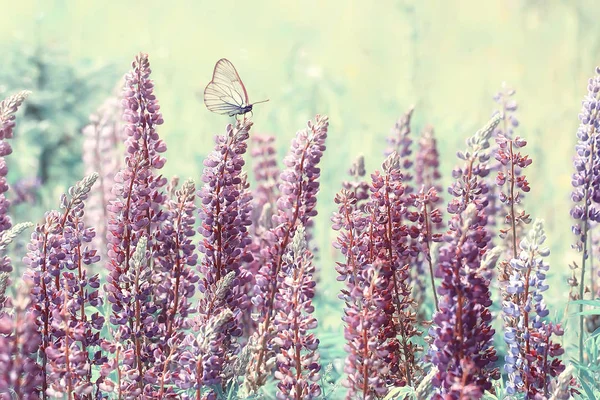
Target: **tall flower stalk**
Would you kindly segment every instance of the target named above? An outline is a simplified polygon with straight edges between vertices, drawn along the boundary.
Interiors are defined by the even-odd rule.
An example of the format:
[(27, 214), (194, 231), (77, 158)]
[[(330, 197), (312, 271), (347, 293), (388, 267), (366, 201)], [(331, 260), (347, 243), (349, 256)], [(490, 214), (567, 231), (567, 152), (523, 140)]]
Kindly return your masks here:
[(19, 287), (16, 297), (13, 302), (13, 309), (11, 314), (0, 309), (0, 394), (6, 398), (16, 398), (24, 400), (37, 400), (41, 398), (40, 391), (43, 377), (42, 367), (38, 362), (37, 354), (41, 343), (41, 335), (37, 328), (36, 318), (35, 314), (30, 312), (32, 299), (29, 295), (30, 288), (25, 284)]
[[(508, 139), (500, 134), (496, 139), (498, 147), (496, 154), (496, 158), (499, 162), (502, 168), (497, 174), (496, 179), (496, 184), (502, 189), (499, 194), (499, 200), (504, 205), (506, 212), (504, 220), (508, 224), (508, 228), (500, 228), (500, 238), (507, 239), (509, 243), (507, 247), (510, 254), (510, 258), (516, 258), (518, 251), (518, 245), (523, 227), (531, 221), (529, 214), (526, 214), (520, 205), (524, 193), (531, 191), (526, 177), (522, 174), (522, 170), (528, 167), (533, 161), (526, 155), (521, 154), (518, 150), (524, 147), (528, 143), (518, 136), (513, 139)], [(506, 280), (510, 272), (509, 264), (503, 263), (503, 275), (501, 279)]]
[[(243, 169), (245, 163), (243, 156), (247, 149), (247, 143), (252, 122), (245, 119), (234, 126), (228, 124), (225, 135), (217, 136), (215, 149), (204, 162), (205, 168), (202, 179), (205, 185), (197, 192), (201, 202), (200, 213), (201, 226), (199, 231), (203, 237), (199, 244), (199, 249), (204, 255), (199, 265), (200, 277), (198, 289), (202, 296), (198, 308), (198, 321), (200, 325), (208, 323), (222, 310), (227, 309), (231, 312), (232, 319), (220, 324), (212, 346), (213, 355), (202, 360), (198, 368), (204, 372), (196, 375), (196, 385), (198, 390), (207, 385), (225, 385), (229, 377), (224, 376), (223, 367), (233, 360), (239, 349), (237, 339), (242, 333), (241, 323), (243, 314), (249, 313), (250, 301), (243, 289), (250, 278), (242, 263), (251, 261), (249, 227), (251, 223), (251, 197)], [(232, 284), (224, 286), (224, 293), (218, 294), (216, 289), (225, 276), (230, 276)]]
[[(62, 394), (66, 389), (63, 378), (69, 376), (72, 391), (76, 390), (82, 394), (82, 398), (91, 399), (92, 385), (92, 365), (98, 365), (104, 361), (99, 352), (90, 354), (93, 349), (99, 350), (101, 344), (99, 332), (104, 325), (104, 318), (97, 312), (87, 316), (86, 307), (93, 307), (98, 309), (101, 305), (98, 289), (100, 285), (98, 275), (90, 275), (88, 269), (100, 260), (96, 250), (88, 247), (95, 234), (94, 230), (85, 226), (83, 219), (85, 202), (98, 175), (93, 173), (69, 189), (69, 195), (64, 194), (61, 198), (61, 211), (51, 211), (46, 214), (44, 223), (37, 226), (32, 236), (24, 262), (28, 267), (24, 277), (31, 285), (32, 309), (41, 339), (39, 354), (42, 363), (41, 390), (41, 397), (46, 399), (49, 394)], [(62, 356), (68, 350), (75, 354), (72, 359)]]
[(278, 398), (301, 400), (317, 399), (322, 392), (318, 382), (320, 368), (318, 349), (319, 340), (310, 331), (317, 328), (317, 320), (312, 314), (314, 310), (312, 299), (315, 295), (314, 266), (312, 262), (312, 255), (308, 247), (303, 226), (298, 226), (287, 254), (283, 272), (286, 276), (276, 296), (277, 310), (273, 323), (277, 332), (274, 342), (278, 347), (279, 353), (276, 358), (276, 370), (274, 375), (278, 382)]
[(276, 295), (284, 277), (282, 272), (285, 268), (285, 257), (297, 227), (301, 225), (306, 227), (317, 213), (316, 206), (320, 170), (317, 166), (325, 149), (328, 125), (328, 117), (317, 115), (314, 122), (309, 122), (307, 129), (298, 132), (289, 153), (284, 160), (285, 170), (281, 172), (279, 190), (281, 194), (277, 202), (277, 214), (273, 216), (273, 227), (267, 234), (273, 237), (273, 245), (263, 250), (266, 262), (260, 269), (255, 277), (256, 284), (252, 301), (258, 314), (258, 329), (253, 338), (254, 351), (248, 365), (245, 381), (245, 390), (251, 394), (264, 384), (271, 368), (271, 360), (273, 356), (271, 344), (274, 337), (273, 319), (275, 315)]
[[(500, 166), (495, 180), (499, 188), (499, 199), (506, 213), (504, 220), (508, 227), (500, 229), (500, 237), (507, 240), (508, 255), (501, 265), (500, 277), (503, 301), (502, 306), (505, 331), (504, 337), (508, 348), (504, 368), (508, 374), (507, 393), (512, 397), (524, 392), (528, 398), (548, 394), (550, 379), (557, 376), (565, 368), (557, 357), (563, 353), (561, 345), (551, 342), (551, 334), (562, 335), (561, 327), (548, 324), (544, 319), (548, 313), (543, 300), (543, 293), (548, 287), (544, 280), (549, 267), (543, 259), (550, 252), (543, 247), (545, 236), (541, 221), (536, 221), (529, 235), (525, 238), (524, 227), (531, 221), (521, 205), (522, 195), (531, 191), (527, 179), (523, 172), (533, 161), (521, 152), (527, 142), (515, 134), (512, 129), (517, 125), (513, 116), (511, 129), (506, 122), (511, 116), (504, 114), (504, 130), (497, 131), (496, 140), (498, 146), (495, 156)], [(508, 104), (504, 101), (504, 112), (516, 111), (516, 102), (512, 100)], [(510, 137), (505, 134), (510, 128)]]
[[(333, 216), (334, 229), (340, 232), (335, 247), (340, 249), (346, 260), (338, 264), (339, 280), (345, 281), (346, 286), (341, 295), (346, 304), (344, 317), (348, 356), (346, 360), (345, 371), (349, 374), (345, 384), (349, 389), (348, 399), (364, 396), (381, 396), (387, 393), (389, 385), (400, 386), (417, 384), (420, 379), (420, 368), (414, 354), (420, 350), (412, 341), (417, 334), (415, 306), (409, 285), (409, 263), (418, 250), (412, 246), (412, 239), (418, 236), (417, 228), (406, 224), (414, 219), (409, 212), (400, 166), (400, 158), (394, 151), (385, 161), (380, 172), (374, 172), (369, 190), (370, 195), (364, 208), (357, 205), (357, 192), (344, 189), (335, 197), (340, 210)], [(381, 315), (375, 319), (372, 313), (380, 309)]]
[(160, 155), (167, 149), (165, 144), (159, 137), (155, 128), (164, 122), (156, 98), (153, 93), (154, 85), (150, 77), (151, 72), (147, 54), (141, 53), (134, 58), (131, 71), (126, 75), (122, 103), (124, 109), (125, 131), (128, 137), (124, 167), (116, 174), (113, 190), (115, 198), (109, 205), (108, 239), (109, 243), (107, 267), (109, 271), (105, 288), (108, 299), (112, 306), (111, 324), (117, 329), (125, 358), (122, 367), (128, 371), (129, 386), (123, 388), (123, 393), (139, 394), (143, 390), (145, 372), (149, 365), (149, 356), (156, 345), (152, 343), (160, 330), (155, 319), (157, 307), (151, 299), (155, 284), (150, 278), (152, 263), (145, 263), (135, 270), (131, 268), (134, 251), (141, 236), (146, 238), (149, 255), (158, 249), (157, 236), (160, 232), (160, 226), (167, 216), (163, 208), (166, 195), (161, 191), (167, 180), (156, 172), (164, 166), (166, 159)]
[(338, 210), (332, 217), (333, 229), (339, 232), (334, 247), (340, 250), (344, 260), (337, 263), (338, 280), (345, 282), (345, 287), (341, 292), (340, 297), (345, 303), (343, 320), (344, 326), (345, 349), (347, 354), (344, 369), (347, 376), (343, 383), (348, 389), (346, 399), (384, 397), (388, 391), (387, 378), (390, 368), (386, 355), (388, 354), (387, 344), (379, 339), (379, 333), (389, 325), (390, 317), (388, 312), (380, 311), (394, 309), (388, 289), (389, 281), (382, 272), (382, 263), (370, 264), (369, 221), (362, 208), (358, 207), (358, 200), (355, 192), (344, 188), (335, 196), (335, 202), (338, 206)]
[(392, 308), (386, 311), (390, 313), (390, 325), (381, 334), (382, 338), (389, 338), (390, 364), (390, 379), (398, 384), (412, 386), (420, 371), (415, 358), (418, 347), (412, 342), (417, 335), (415, 306), (411, 292), (409, 267), (417, 252), (412, 240), (420, 236), (416, 226), (410, 224), (406, 188), (400, 167), (401, 158), (394, 151), (383, 164), (381, 173), (377, 171), (372, 175), (370, 199), (365, 210), (370, 214), (369, 239), (371, 256), (369, 261), (374, 264), (380, 262), (383, 268), (384, 275), (389, 281), (388, 293), (392, 301)]
[(177, 187), (179, 179), (173, 179), (167, 189), (169, 197), (165, 205), (169, 218), (165, 220), (157, 236), (158, 247), (155, 251), (154, 257), (156, 264), (152, 272), (151, 280), (155, 283), (153, 296), (157, 311), (158, 345), (154, 350), (152, 355), (154, 359), (145, 374), (150, 384), (144, 388), (144, 395), (153, 398), (165, 398), (174, 395), (178, 383), (177, 372), (180, 367), (175, 363), (183, 352), (181, 348), (187, 330), (193, 325), (192, 321), (196, 311), (192, 304), (193, 298), (199, 278), (195, 270), (198, 256), (195, 251), (194, 238), (195, 215), (197, 211), (195, 204), (196, 191), (194, 182), (190, 179), (186, 180), (180, 188)]
[[(8, 169), (5, 157), (12, 153), (12, 149), (7, 140), (13, 138), (13, 130), (15, 126), (15, 113), (29, 95), (30, 91), (22, 91), (3, 100), (0, 104), (0, 238), (13, 225), (8, 214), (10, 203), (5, 194), (8, 190), (8, 186), (6, 178), (8, 173)], [(12, 272), (12, 267), (10, 258), (6, 255), (0, 255), (0, 273), (4, 272), (8, 273)]]
[(186, 320), (193, 312), (191, 301), (196, 289), (195, 285), (199, 279), (192, 267), (196, 266), (198, 257), (195, 251), (196, 247), (193, 243), (196, 206), (195, 201), (196, 189), (193, 181), (188, 178), (179, 189), (173, 184), (169, 189), (169, 198), (166, 203), (169, 219), (165, 221), (159, 234), (160, 247), (157, 253), (157, 258), (160, 269), (154, 273), (162, 278), (155, 288), (156, 303), (160, 310), (161, 340), (171, 347), (176, 345), (172, 341), (177, 332), (189, 325)]
[(435, 398), (481, 397), (484, 391), (491, 389), (491, 380), (499, 377), (498, 371), (492, 365), (498, 359), (492, 341), (494, 331), (491, 326), (489, 279), (491, 266), (484, 256), (491, 237), (486, 229), (487, 219), (486, 212), (488, 185), (482, 178), (488, 175), (487, 163), (489, 159), (489, 142), (493, 131), (501, 120), (496, 116), (472, 137), (467, 140), (468, 151), (459, 153), (458, 157), (464, 161), (464, 165), (454, 170), (455, 181), (449, 192), (456, 197), (448, 204), (448, 213), (452, 215), (449, 225), (449, 230), (445, 237), (446, 244), (441, 248), (436, 275), (442, 280), (438, 289), (439, 299), (439, 310), (434, 317), (434, 325), (430, 330), (432, 340), (430, 350), (431, 360), (438, 370), (433, 383), (439, 388)]
[(505, 358), (505, 370), (508, 374), (507, 392), (511, 397), (523, 391), (527, 398), (547, 397), (551, 388), (551, 384), (565, 368), (559, 358), (564, 352), (560, 344), (552, 341), (552, 336), (562, 336), (564, 332), (560, 326), (548, 323), (545, 319), (549, 313), (543, 299), (543, 294), (548, 288), (546, 276), (550, 266), (543, 259), (549, 255), (549, 251), (544, 245), (546, 238), (541, 220), (536, 220), (527, 237), (522, 239), (519, 244), (520, 250), (519, 255), (510, 261), (512, 272), (508, 283), (506, 299), (503, 303), (506, 325), (504, 337), (508, 345), (508, 353)]
[[(575, 204), (571, 210), (571, 215), (575, 222), (572, 229), (577, 238), (573, 248), (581, 252), (580, 281), (571, 280), (572, 285), (579, 285), (578, 299), (583, 300), (586, 286), (586, 262), (588, 258), (588, 238), (591, 227), (591, 222), (600, 222), (600, 213), (598, 205), (600, 201), (600, 119), (598, 115), (600, 91), (600, 67), (596, 67), (596, 76), (590, 78), (587, 86), (588, 92), (582, 102), (582, 109), (579, 115), (580, 123), (577, 133), (578, 141), (576, 147), (576, 154), (574, 162), (575, 170), (572, 180), (573, 190), (571, 197)], [(584, 315), (579, 316), (579, 362), (584, 363)], [(579, 313), (583, 312), (583, 304), (579, 304)], [(592, 276), (592, 280), (598, 278)]]

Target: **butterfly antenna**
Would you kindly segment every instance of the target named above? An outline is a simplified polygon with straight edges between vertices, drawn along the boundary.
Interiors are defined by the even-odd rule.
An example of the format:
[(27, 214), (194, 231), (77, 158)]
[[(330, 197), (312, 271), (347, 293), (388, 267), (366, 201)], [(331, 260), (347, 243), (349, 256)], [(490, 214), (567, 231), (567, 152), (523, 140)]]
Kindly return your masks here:
[(252, 105), (263, 103), (267, 102), (271, 99), (267, 99), (265, 100), (264, 100), (252, 103)]

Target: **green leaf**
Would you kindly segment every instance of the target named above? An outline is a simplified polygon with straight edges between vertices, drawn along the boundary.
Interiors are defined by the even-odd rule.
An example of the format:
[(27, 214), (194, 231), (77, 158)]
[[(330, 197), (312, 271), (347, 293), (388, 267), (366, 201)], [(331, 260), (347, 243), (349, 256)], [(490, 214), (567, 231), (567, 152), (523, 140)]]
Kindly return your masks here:
[(590, 336), (586, 341), (587, 343), (587, 341), (595, 338), (600, 335), (600, 327), (598, 327)]
[(586, 396), (587, 394), (589, 400), (596, 400), (596, 398), (592, 390), (584, 380), (580, 380), (582, 387), (586, 393)]
[(596, 315), (600, 315), (600, 308), (597, 309), (585, 310), (581, 312), (576, 312), (578, 313), (571, 314), (571, 316), (579, 316)]
[(595, 307), (600, 307), (600, 300), (575, 300), (571, 302), (572, 304), (585, 305)]

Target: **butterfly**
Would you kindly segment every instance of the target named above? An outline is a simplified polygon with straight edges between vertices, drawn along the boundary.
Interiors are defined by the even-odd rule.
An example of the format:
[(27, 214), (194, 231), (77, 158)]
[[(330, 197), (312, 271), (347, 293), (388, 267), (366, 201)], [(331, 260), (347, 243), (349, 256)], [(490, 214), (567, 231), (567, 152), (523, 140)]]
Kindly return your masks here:
[(246, 89), (234, 66), (229, 60), (222, 58), (216, 64), (214, 68), (212, 80), (209, 82), (204, 91), (204, 102), (209, 111), (220, 114), (232, 116), (245, 114), (251, 112), (254, 104), (263, 103), (269, 101), (268, 99), (250, 104)]

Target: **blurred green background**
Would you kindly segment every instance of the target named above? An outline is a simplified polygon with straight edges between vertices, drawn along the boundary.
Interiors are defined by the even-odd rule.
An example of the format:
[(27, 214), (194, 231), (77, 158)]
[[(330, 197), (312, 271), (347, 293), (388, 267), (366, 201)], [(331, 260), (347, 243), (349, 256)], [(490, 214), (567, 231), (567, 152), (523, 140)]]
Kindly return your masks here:
[[(198, 95), (210, 79), (215, 61), (225, 56), (235, 64), (253, 101), (269, 98), (271, 102), (255, 106), (253, 131), (277, 135), (279, 155), (283, 157), (292, 137), (316, 112), (330, 115), (329, 145), (322, 164), (323, 182), (316, 228), (321, 260), (323, 298), (332, 299), (320, 310), (323, 328), (338, 328), (342, 305), (335, 298), (338, 286), (327, 284), (335, 279), (329, 217), (334, 209), (333, 198), (353, 158), (364, 152), (369, 170), (380, 167), (386, 138), (398, 117), (414, 103), (414, 132), (430, 122), (436, 128), (446, 187), (456, 161), (455, 152), (464, 147), (464, 141), (486, 122), (497, 106), (492, 99), (504, 80), (517, 90), (520, 126), (516, 132), (530, 141), (527, 150), (535, 162), (526, 172), (533, 188), (524, 203), (532, 217), (545, 219), (551, 248), (551, 295), (547, 301), (560, 313), (569, 293), (563, 277), (568, 273), (568, 263), (576, 259), (570, 248), (574, 238), (570, 231), (570, 179), (580, 104), (586, 85), (600, 59), (600, 10), (597, 1), (506, 0), (408, 1), (204, 1), (130, 1), (2, 0), (0, 19), (0, 95), (31, 87), (30, 101), (39, 112), (18, 117), (19, 128), (10, 160), (10, 182), (37, 175), (40, 157), (49, 157), (48, 184), (42, 190), (42, 206), (14, 211), (19, 219), (38, 220), (45, 209), (57, 207), (58, 194), (82, 174), (78, 133), (89, 115), (111, 94), (137, 52), (148, 52), (165, 123), (158, 132), (168, 143), (166, 174), (200, 179), (203, 158), (213, 147), (213, 135), (222, 131), (229, 118), (207, 112)], [(54, 140), (69, 131), (71, 138), (62, 143)], [(44, 155), (36, 144), (49, 144)]]

